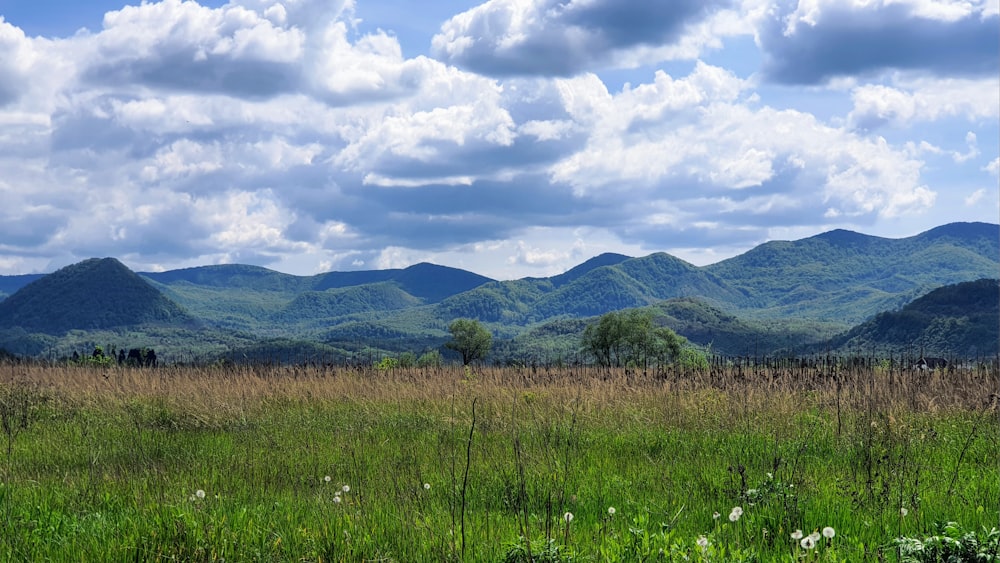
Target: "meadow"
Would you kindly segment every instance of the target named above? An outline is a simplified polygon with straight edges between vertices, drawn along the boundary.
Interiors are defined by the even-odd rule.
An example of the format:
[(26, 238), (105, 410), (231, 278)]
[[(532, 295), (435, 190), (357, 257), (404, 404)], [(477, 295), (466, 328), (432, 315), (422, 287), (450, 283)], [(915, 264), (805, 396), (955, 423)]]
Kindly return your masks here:
[(651, 373), (578, 367), (386, 369), (337, 367), (230, 367), (98, 368), (11, 364), (0, 366), (0, 560), (17, 561), (935, 561), (934, 546), (951, 537), (998, 561), (995, 528), (1000, 525), (1000, 423), (996, 395), (1000, 381), (995, 364), (950, 372), (919, 372), (888, 366), (755, 367), (717, 365), (703, 370)]

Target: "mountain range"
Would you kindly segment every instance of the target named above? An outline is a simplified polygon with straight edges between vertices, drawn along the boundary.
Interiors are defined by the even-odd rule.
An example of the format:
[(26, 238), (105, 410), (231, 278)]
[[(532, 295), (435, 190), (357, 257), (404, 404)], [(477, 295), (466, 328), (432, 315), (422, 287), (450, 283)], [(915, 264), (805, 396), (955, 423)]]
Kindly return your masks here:
[[(866, 323), (917, 323), (904, 307), (916, 299), (947, 286), (955, 286), (945, 301), (965, 296), (973, 286), (954, 285), (1000, 277), (1000, 225), (953, 222), (909, 238), (887, 239), (839, 229), (796, 241), (771, 241), (730, 259), (700, 268), (663, 252), (637, 258), (604, 253), (554, 277), (498, 281), (468, 271), (424, 263), (401, 269), (328, 273), (301, 277), (250, 265), (216, 265), (152, 273), (134, 273), (114, 258), (90, 259), (46, 275), (0, 276), (0, 348), (25, 355), (58, 355), (79, 347), (128, 340), (128, 345), (155, 345), (179, 357), (201, 357), (246, 349), (302, 350), (305, 342), (314, 353), (352, 355), (367, 350), (417, 352), (440, 347), (448, 336), (446, 327), (455, 317), (476, 318), (495, 334), (497, 357), (551, 357), (573, 354), (584, 326), (594, 317), (612, 310), (640, 307), (653, 308), (658, 319), (695, 343), (729, 355), (803, 349), (812, 343), (845, 347), (889, 345), (883, 329), (863, 329)], [(929, 318), (967, 319), (997, 314), (984, 302), (968, 300)], [(939, 349), (950, 345), (937, 324), (930, 332), (899, 331), (892, 345), (903, 346), (919, 341)], [(962, 354), (971, 349), (987, 352), (990, 346), (974, 339), (961, 342)]]

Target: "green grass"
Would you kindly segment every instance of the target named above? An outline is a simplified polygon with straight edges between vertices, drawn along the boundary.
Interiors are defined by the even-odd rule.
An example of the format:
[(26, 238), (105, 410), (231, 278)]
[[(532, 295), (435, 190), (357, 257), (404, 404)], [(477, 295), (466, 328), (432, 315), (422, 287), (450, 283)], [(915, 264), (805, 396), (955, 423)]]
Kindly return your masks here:
[[(527, 561), (529, 541), (534, 560), (615, 561), (677, 560), (734, 561), (859, 561), (897, 558), (895, 538), (932, 532), (936, 521), (957, 521), (967, 529), (996, 526), (1000, 504), (997, 416), (968, 397), (996, 383), (969, 377), (953, 395), (925, 397), (919, 388), (883, 389), (877, 398), (861, 387), (844, 389), (839, 426), (834, 392), (822, 386), (785, 385), (769, 391), (762, 381), (711, 385), (706, 375), (660, 382), (616, 374), (606, 381), (596, 372), (541, 372), (440, 370), (389, 373), (303, 370), (221, 372), (184, 370), (152, 372), (13, 368), (0, 389), (0, 414), (5, 422), (0, 463), (0, 560), (103, 561), (148, 560), (309, 561)], [(807, 534), (831, 526), (836, 537), (807, 552), (789, 537), (797, 529)], [(735, 523), (728, 518), (736, 505), (744, 511)]]

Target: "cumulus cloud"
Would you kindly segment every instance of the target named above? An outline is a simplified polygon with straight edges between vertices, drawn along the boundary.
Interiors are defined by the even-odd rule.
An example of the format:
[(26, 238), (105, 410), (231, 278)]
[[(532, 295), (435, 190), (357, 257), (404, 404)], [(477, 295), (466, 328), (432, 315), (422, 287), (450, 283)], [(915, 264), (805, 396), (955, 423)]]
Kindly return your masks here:
[[(752, 34), (769, 9), (763, 0), (732, 2), (491, 1), (445, 22), (428, 56), (408, 56), (392, 31), (359, 32), (352, 2), (235, 0), (219, 8), (167, 0), (110, 12), (102, 29), (63, 39), (30, 38), (8, 22), (0, 23), (0, 267), (37, 269), (90, 256), (118, 256), (139, 270), (240, 261), (309, 271), (400, 266), (427, 259), (499, 277), (554, 274), (600, 252), (683, 251), (684, 255), (723, 258), (728, 251), (794, 229), (863, 225), (928, 209), (935, 201), (935, 185), (924, 177), (926, 158), (935, 166), (974, 161), (991, 150), (997, 116), (996, 79), (895, 72), (836, 91), (845, 113), (829, 119), (771, 101), (756, 76), (696, 60), (707, 49), (723, 48), (727, 37)], [(798, 34), (823, 27), (838, 5), (816, 0), (816, 10), (786, 11), (781, 24)], [(645, 64), (679, 58), (692, 62), (636, 72), (615, 92), (591, 69)], [(958, 9), (939, 14), (932, 3), (903, 2), (907, 15), (950, 26), (972, 17)], [(920, 139), (876, 135), (879, 126), (904, 131), (927, 121), (937, 126), (959, 121), (962, 129)]]
[(729, 2), (721, 0), (683, 0), (671, 2), (650, 2), (643, 0), (572, 0), (568, 2), (553, 0), (490, 0), (445, 22), (432, 44), (436, 54), (447, 62), (488, 75), (568, 75), (620, 63), (620, 59), (629, 59), (635, 49), (646, 50), (679, 43), (689, 27), (700, 22)]
[(1000, 61), (997, 45), (1000, 40), (1000, 19), (991, 1), (940, 2), (928, 0), (879, 0), (864, 2), (845, 2), (838, 0), (799, 0), (790, 11), (787, 4), (774, 10), (759, 32), (759, 40), (766, 57), (764, 72), (773, 81), (794, 84), (821, 83), (837, 77), (850, 77), (892, 69), (926, 71), (936, 75), (954, 77), (994, 76)]
[(608, 200), (633, 197), (647, 206), (658, 199), (670, 202), (671, 211), (649, 219), (660, 224), (680, 225), (696, 217), (731, 217), (736, 221), (751, 221), (754, 214), (772, 221), (815, 221), (832, 209), (840, 216), (893, 216), (926, 208), (934, 202), (934, 193), (920, 182), (921, 162), (892, 147), (883, 139), (866, 137), (824, 124), (808, 113), (764, 107), (756, 110), (739, 101), (746, 82), (718, 68), (700, 64), (689, 76), (678, 80), (659, 73), (655, 82), (611, 96), (593, 76), (567, 80), (563, 85), (571, 112), (580, 119), (593, 121), (593, 132), (587, 147), (560, 162), (553, 170), (554, 180), (572, 185), (578, 194)]
[(996, 102), (1000, 91), (1000, 80), (995, 76), (979, 79), (945, 78), (941, 79), (928, 77), (910, 78), (895, 76), (892, 81), (892, 86), (881, 84), (865, 84), (854, 87), (851, 92), (853, 108), (848, 117), (854, 128), (873, 129), (883, 125), (899, 127), (927, 121), (935, 121), (955, 117), (973, 121), (987, 118), (996, 119), (1000, 116), (1000, 105)]

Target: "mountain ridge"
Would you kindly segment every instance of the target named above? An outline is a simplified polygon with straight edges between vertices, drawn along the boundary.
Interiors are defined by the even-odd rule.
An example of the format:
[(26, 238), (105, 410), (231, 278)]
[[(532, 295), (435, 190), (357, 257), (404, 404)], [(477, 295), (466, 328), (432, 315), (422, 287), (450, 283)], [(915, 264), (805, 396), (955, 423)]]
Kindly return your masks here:
[[(696, 299), (719, 312), (704, 310), (704, 324), (727, 339), (730, 348), (741, 335), (762, 341), (769, 332), (758, 332), (757, 324), (722, 328), (720, 319), (731, 318), (776, 326), (776, 334), (795, 324), (794, 338), (825, 339), (883, 312), (893, 311), (941, 286), (1000, 276), (1000, 224), (948, 224), (905, 239), (887, 239), (839, 229), (795, 241), (770, 241), (738, 256), (707, 266), (696, 266), (662, 251), (638, 258), (612, 253), (598, 255), (561, 274), (549, 277), (499, 281), (455, 268), (424, 263), (405, 268), (297, 276), (251, 265), (213, 265), (154, 273), (135, 273), (113, 258), (111, 270), (76, 280), (92, 292), (107, 292), (109, 276), (145, 295), (139, 301), (160, 303), (159, 310), (173, 312), (162, 319), (141, 310), (113, 325), (108, 317), (128, 313), (108, 303), (62, 324), (79, 330), (138, 325), (149, 322), (202, 323), (207, 329), (237, 333), (239, 339), (318, 339), (337, 350), (358, 346), (370, 337), (381, 345), (394, 346), (403, 341), (426, 346), (446, 340), (448, 322), (461, 316), (484, 321), (497, 338), (513, 339), (555, 322), (555, 333), (579, 326), (577, 321), (624, 308), (655, 307), (668, 300)], [(44, 327), (30, 318), (60, 317), (61, 313), (44, 309), (47, 303), (74, 289), (65, 283), (49, 297), (35, 300), (34, 313), (0, 315), (0, 328), (17, 329), (19, 339)], [(24, 300), (19, 294), (28, 284), (0, 303), (0, 313)], [(60, 308), (77, 308), (88, 299), (79, 293)], [(0, 276), (0, 287), (10, 287), (27, 279)], [(31, 280), (33, 285), (56, 273)], [(701, 333), (698, 343), (710, 343)]]

